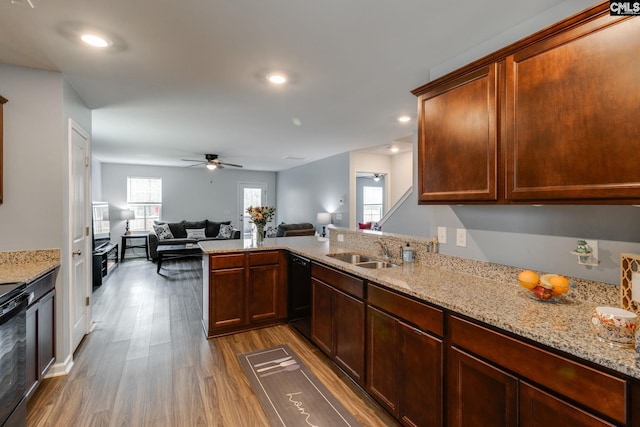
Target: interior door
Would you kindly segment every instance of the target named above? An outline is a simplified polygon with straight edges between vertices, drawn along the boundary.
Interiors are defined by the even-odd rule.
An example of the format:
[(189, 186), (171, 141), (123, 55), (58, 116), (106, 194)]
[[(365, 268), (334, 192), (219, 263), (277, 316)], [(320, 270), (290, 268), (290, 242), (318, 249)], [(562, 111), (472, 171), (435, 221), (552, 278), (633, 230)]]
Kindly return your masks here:
[(68, 133), (68, 146), (70, 171), (69, 184), (69, 227), (71, 255), (71, 263), (69, 289), (69, 296), (71, 336), (71, 354), (76, 349), (82, 339), (89, 331), (90, 324), (89, 285), (89, 277), (92, 257), (89, 242), (89, 215), (90, 211), (89, 196), (89, 135), (76, 123), (69, 118)]
[(238, 227), (242, 230), (244, 239), (251, 238), (251, 227), (250, 218), (247, 212), (247, 208), (251, 206), (267, 206), (267, 184), (255, 182), (251, 183), (241, 182), (237, 185), (239, 186), (238, 201), (238, 215), (240, 223)]

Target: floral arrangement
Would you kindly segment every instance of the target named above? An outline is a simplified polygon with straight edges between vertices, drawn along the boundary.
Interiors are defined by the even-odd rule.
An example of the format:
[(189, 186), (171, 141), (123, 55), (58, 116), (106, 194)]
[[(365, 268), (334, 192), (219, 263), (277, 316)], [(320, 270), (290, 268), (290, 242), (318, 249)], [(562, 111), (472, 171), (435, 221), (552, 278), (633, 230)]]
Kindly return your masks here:
[(271, 221), (275, 214), (275, 207), (259, 206), (255, 207), (251, 206), (247, 208), (247, 212), (250, 216), (252, 221), (256, 226), (260, 226), (264, 227), (267, 223)]

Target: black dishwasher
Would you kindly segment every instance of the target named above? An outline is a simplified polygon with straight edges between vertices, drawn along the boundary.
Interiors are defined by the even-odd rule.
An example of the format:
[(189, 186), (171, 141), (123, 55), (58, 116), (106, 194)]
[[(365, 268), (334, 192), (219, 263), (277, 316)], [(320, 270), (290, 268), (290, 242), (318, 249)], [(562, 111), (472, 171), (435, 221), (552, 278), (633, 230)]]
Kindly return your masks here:
[(311, 264), (310, 260), (294, 254), (290, 254), (289, 265), (289, 286), (288, 291), (289, 299), (288, 303), (289, 323), (308, 339), (311, 339), (311, 300), (312, 296), (311, 273)]

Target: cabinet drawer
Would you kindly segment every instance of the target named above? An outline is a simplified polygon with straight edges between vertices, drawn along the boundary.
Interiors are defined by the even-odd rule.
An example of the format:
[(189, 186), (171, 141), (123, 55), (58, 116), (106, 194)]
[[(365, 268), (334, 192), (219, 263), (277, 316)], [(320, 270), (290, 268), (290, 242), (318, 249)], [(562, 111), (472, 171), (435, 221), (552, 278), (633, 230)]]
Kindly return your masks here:
[(211, 270), (230, 268), (240, 268), (244, 267), (245, 259), (245, 254), (225, 254), (221, 255), (214, 255), (210, 256), (211, 264)]
[(32, 301), (33, 302), (38, 300), (44, 295), (50, 291), (55, 288), (55, 270), (52, 271), (37, 279), (31, 283), (27, 285), (26, 290), (27, 293), (33, 293), (34, 295)]
[(328, 267), (314, 263), (312, 265), (312, 276), (341, 290), (358, 298), (364, 298), (364, 282), (363, 280), (346, 274)]
[(372, 284), (368, 284), (367, 293), (367, 302), (376, 306), (406, 321), (415, 325), (424, 331), (428, 331), (440, 336), (443, 334), (443, 314), (442, 310), (436, 308), (414, 300)]
[(453, 345), (460, 346), (507, 369), (540, 384), (615, 420), (622, 423), (626, 422), (625, 406), (626, 400), (626, 381), (544, 350), (454, 316), (451, 316), (449, 324), (450, 338)]
[(258, 265), (279, 264), (279, 251), (270, 251), (268, 252), (253, 252), (249, 253), (249, 265), (253, 266)]

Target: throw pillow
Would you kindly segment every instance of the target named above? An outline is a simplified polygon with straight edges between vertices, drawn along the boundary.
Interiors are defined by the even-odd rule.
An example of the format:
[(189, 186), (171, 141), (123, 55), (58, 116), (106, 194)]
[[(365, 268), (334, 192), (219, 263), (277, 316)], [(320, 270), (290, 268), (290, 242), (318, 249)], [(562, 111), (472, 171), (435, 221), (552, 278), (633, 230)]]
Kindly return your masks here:
[(224, 225), (220, 225), (219, 234), (218, 232), (217, 238), (222, 239), (229, 239), (232, 237), (233, 231), (233, 227), (234, 226), (222, 224)]
[(170, 229), (168, 224), (164, 223), (166, 224), (161, 224), (153, 225), (154, 230), (159, 240), (171, 239), (175, 238), (174, 237)]
[(205, 228), (201, 228), (197, 229), (186, 229), (187, 237), (189, 239), (202, 239), (206, 238), (205, 233)]

